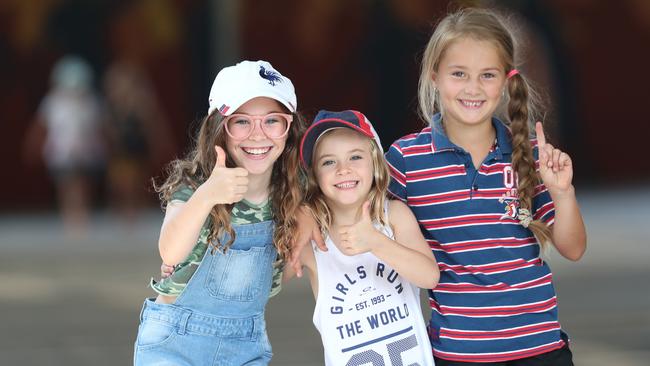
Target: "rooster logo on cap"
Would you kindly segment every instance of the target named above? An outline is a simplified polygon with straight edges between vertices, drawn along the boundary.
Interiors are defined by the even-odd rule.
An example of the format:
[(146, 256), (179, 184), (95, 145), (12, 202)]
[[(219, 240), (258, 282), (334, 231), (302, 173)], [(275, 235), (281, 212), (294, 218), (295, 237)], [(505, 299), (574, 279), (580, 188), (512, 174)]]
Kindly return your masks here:
[(267, 70), (263, 67), (265, 66), (260, 65), (259, 76), (268, 81), (273, 86), (275, 86), (275, 82), (282, 82), (282, 80), (280, 74), (273, 70)]

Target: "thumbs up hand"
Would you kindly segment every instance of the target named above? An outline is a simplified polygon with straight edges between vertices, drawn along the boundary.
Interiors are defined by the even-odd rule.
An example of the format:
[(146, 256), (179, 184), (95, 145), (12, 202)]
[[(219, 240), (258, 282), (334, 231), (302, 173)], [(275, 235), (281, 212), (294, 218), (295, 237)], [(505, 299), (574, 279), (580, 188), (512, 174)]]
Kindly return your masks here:
[(209, 192), (207, 196), (213, 198), (212, 205), (221, 204), (230, 204), (242, 200), (248, 189), (249, 180), (247, 170), (241, 167), (231, 168), (226, 168), (226, 152), (219, 146), (215, 145), (216, 158), (216, 162), (211, 174), (207, 181), (201, 185), (201, 189), (205, 189)]
[(363, 204), (361, 216), (355, 224), (342, 226), (339, 228), (338, 233), (339, 247), (342, 252), (347, 255), (355, 255), (371, 251), (376, 240), (373, 239), (377, 234), (382, 235), (373, 225), (370, 215), (370, 202), (368, 200)]
[(540, 177), (552, 196), (564, 193), (572, 189), (572, 180), (573, 172), (571, 159), (568, 154), (554, 147), (550, 144), (546, 142), (544, 131), (541, 123), (537, 122), (535, 126), (538, 143), (539, 157), (539, 167)]

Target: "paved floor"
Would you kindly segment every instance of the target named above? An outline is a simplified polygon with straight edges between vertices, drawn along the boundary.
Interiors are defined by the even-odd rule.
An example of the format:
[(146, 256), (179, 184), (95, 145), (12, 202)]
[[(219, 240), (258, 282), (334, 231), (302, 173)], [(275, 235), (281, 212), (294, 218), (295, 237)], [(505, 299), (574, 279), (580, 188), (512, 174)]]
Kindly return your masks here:
[[(0, 357), (1, 365), (130, 365), (140, 303), (151, 291), (146, 287), (149, 277), (157, 273), (159, 264), (156, 241), (161, 215), (152, 210), (129, 228), (111, 215), (98, 215), (93, 222), (90, 239), (82, 241), (66, 240), (59, 227), (58, 220), (52, 214), (11, 216), (0, 216)], [(550, 260), (554, 272), (563, 327), (571, 334), (576, 365), (648, 365), (650, 357), (650, 201), (650, 188), (581, 191), (579, 196), (589, 233), (589, 250), (581, 262), (571, 263), (552, 254)], [(280, 295), (270, 301), (267, 314), (269, 331), (275, 355), (272, 365), (322, 365), (322, 351), (319, 338), (311, 323), (311, 313), (314, 302), (306, 281), (302, 280), (288, 284)]]

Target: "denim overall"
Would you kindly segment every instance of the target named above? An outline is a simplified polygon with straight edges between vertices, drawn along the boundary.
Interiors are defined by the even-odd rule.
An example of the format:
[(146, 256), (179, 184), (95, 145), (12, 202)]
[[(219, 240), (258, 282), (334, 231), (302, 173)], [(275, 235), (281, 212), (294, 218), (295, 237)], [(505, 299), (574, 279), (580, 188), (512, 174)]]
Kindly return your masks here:
[(272, 241), (274, 224), (271, 220), (259, 223), (233, 226), (237, 238), (225, 254), (217, 251), (212, 255), (209, 247), (199, 267), (183, 291), (173, 304), (154, 303), (153, 299), (145, 300), (140, 317), (140, 325), (135, 346), (134, 365), (217, 365), (232, 366), (247, 365), (267, 365), (272, 357), (271, 347), (266, 332), (264, 313), (272, 282), (272, 265), (277, 253)]

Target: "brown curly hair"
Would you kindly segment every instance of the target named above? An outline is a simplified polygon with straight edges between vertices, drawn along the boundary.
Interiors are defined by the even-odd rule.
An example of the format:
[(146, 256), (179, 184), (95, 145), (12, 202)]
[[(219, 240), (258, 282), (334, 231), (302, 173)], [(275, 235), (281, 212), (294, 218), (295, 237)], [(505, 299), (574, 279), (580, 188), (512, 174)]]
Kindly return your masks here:
[[(284, 150), (274, 165), (272, 170), (270, 190), (270, 199), (275, 227), (273, 240), (276, 248), (282, 259), (289, 258), (291, 242), (297, 231), (296, 213), (302, 201), (302, 192), (300, 188), (300, 177), (295, 173), (299, 171), (299, 148), (300, 140), (306, 128), (305, 120), (297, 111), (293, 116), (293, 121), (289, 131)], [(167, 177), (163, 184), (158, 185), (154, 183), (154, 188), (164, 205), (170, 202), (173, 193), (183, 186), (188, 186), (194, 190), (208, 179), (216, 163), (215, 145), (226, 146), (227, 135), (223, 126), (224, 117), (216, 111), (201, 120), (200, 127), (194, 141), (192, 150), (183, 158), (172, 161), (167, 168)], [(214, 253), (215, 249), (224, 252), (231, 246), (235, 239), (235, 234), (230, 222), (230, 216), (233, 204), (218, 204), (212, 208), (209, 218), (210, 232), (208, 241)], [(226, 167), (236, 167), (234, 161), (228, 156), (226, 160)], [(229, 234), (229, 241), (222, 242), (225, 233)]]

